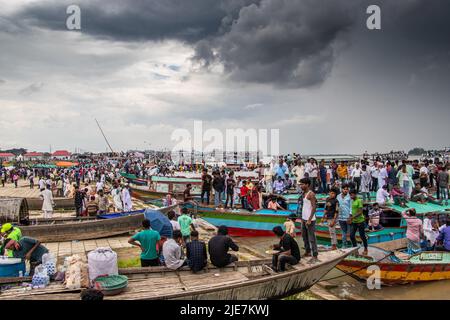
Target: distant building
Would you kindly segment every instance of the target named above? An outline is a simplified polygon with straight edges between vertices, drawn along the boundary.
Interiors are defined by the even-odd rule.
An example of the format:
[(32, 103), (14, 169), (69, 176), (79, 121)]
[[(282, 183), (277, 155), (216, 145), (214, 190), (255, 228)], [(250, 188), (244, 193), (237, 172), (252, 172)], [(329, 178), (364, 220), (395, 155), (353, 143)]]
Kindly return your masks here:
[(15, 159), (15, 155), (12, 153), (0, 153), (0, 160), (3, 161), (11, 161)]
[(44, 160), (44, 154), (39, 152), (28, 152), (23, 155), (23, 159), (26, 161)]
[(57, 150), (52, 154), (52, 158), (59, 160), (69, 160), (71, 157), (71, 153), (65, 150)]

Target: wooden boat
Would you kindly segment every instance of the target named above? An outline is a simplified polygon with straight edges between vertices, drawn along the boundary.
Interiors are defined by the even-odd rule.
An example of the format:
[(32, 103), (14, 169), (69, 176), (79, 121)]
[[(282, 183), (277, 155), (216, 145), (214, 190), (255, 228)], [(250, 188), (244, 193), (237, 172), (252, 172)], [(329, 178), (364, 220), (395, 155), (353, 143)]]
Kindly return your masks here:
[[(282, 226), (292, 212), (285, 210), (280, 210), (276, 211), (268, 209), (262, 209), (255, 212), (239, 209), (234, 210), (226, 209), (218, 209), (212, 206), (194, 205), (191, 203), (185, 203), (184, 205), (192, 214), (197, 215), (209, 223), (217, 227), (223, 225), (227, 226), (230, 235), (233, 236), (252, 237), (263, 236), (274, 236), (272, 229), (276, 226)], [(296, 231), (300, 232), (300, 228)], [(301, 227), (298, 222), (298, 227)]]
[[(54, 198), (55, 208), (55, 209), (74, 210), (75, 208), (75, 203), (73, 198)], [(29, 210), (41, 210), (42, 208), (43, 203), (43, 199), (39, 198), (27, 198), (27, 199)]]
[(144, 217), (144, 210), (140, 210), (109, 219), (94, 218), (84, 218), (86, 217), (76, 218), (40, 219), (37, 225), (19, 226), (22, 231), (22, 235), (34, 238), (42, 242), (58, 242), (78, 240), (85, 240), (109, 237), (128, 233), (134, 231), (140, 227)]
[(149, 187), (134, 186), (130, 188), (132, 196), (137, 198), (143, 201), (149, 201), (164, 198), (168, 193), (172, 193), (176, 198), (181, 199), (183, 198), (183, 193), (186, 188), (187, 184), (192, 184), (191, 195), (196, 196), (200, 196), (201, 192), (201, 186), (202, 182), (201, 179), (181, 178), (170, 177), (156, 176), (152, 176)]
[[(77, 240), (86, 240), (113, 236), (123, 234), (134, 231), (141, 227), (142, 220), (144, 219), (144, 210), (105, 215), (100, 217), (70, 217), (46, 219), (41, 218), (35, 219), (30, 219), (28, 207), (26, 198), (0, 198), (0, 220), (3, 224), (7, 222), (13, 223), (19, 227), (22, 231), (22, 235), (35, 238), (42, 242), (55, 242)], [(171, 210), (175, 209), (177, 205), (156, 209), (165, 214)]]
[(120, 175), (128, 181), (128, 183), (131, 183), (137, 185), (146, 186), (148, 182), (146, 181), (148, 180), (138, 178), (136, 175), (127, 173), (125, 172), (120, 172)]
[[(144, 216), (145, 209), (135, 211), (105, 214), (98, 217), (71, 217), (47, 219), (34, 219), (30, 222), (38, 222), (35, 225), (19, 226), (22, 231), (22, 235), (35, 238), (42, 242), (59, 242), (77, 240), (86, 240), (109, 237), (133, 232), (141, 227)], [(170, 211), (175, 209), (177, 205), (165, 207), (155, 209), (166, 215)]]
[[(352, 253), (355, 249), (338, 250), (322, 253), (320, 257), (321, 262), (311, 265), (303, 261), (299, 264), (291, 267), (286, 272), (273, 274), (265, 271), (264, 265), (270, 265), (271, 260), (241, 261), (221, 269), (209, 268), (201, 273), (194, 274), (186, 268), (175, 271), (160, 267), (122, 269), (118, 272), (129, 277), (128, 286), (121, 294), (114, 296), (104, 296), (108, 300), (147, 300), (156, 299), (173, 300), (247, 300), (254, 299), (261, 300), (282, 298), (308, 289), (316, 283), (348, 255)], [(69, 290), (64, 288), (62, 284), (52, 283), (47, 288), (25, 291), (19, 287), (15, 287), (2, 291), (0, 299), (7, 300), (80, 300), (80, 290)], [(1, 279), (0, 283), (16, 283), (26, 280), (30, 281), (30, 278), (10, 278), (8, 279)]]
[(368, 271), (367, 267), (374, 265), (380, 269), (379, 275), (382, 284), (400, 284), (441, 280), (450, 280), (450, 252), (426, 251), (410, 256), (398, 250), (406, 247), (406, 239), (393, 241), (379, 244), (376, 246), (369, 246), (369, 252), (367, 256), (355, 256), (353, 255), (348, 257), (337, 265), (338, 269), (344, 272), (351, 273), (352, 276), (362, 280), (366, 279), (373, 274), (373, 271)]

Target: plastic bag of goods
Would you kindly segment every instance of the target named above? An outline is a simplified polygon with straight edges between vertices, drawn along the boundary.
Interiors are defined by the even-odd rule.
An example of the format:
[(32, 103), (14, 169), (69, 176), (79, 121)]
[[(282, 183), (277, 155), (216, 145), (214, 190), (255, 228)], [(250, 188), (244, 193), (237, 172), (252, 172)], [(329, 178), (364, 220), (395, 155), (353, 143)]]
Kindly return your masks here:
[(56, 260), (53, 254), (51, 253), (47, 253), (42, 256), (42, 263), (45, 268), (47, 268), (48, 274), (51, 277), (55, 275), (57, 270), (56, 269)]
[(34, 274), (32, 278), (32, 286), (41, 288), (46, 286), (48, 285), (50, 280), (49, 278), (47, 269), (41, 264), (36, 267), (35, 270)]
[(101, 276), (118, 275), (118, 270), (117, 253), (108, 247), (100, 247), (88, 253), (89, 277), (91, 281), (95, 280), (97, 277)]
[(88, 266), (84, 259), (83, 259), (78, 255), (73, 255), (65, 259), (65, 264), (67, 267), (65, 274), (65, 281), (64, 283), (66, 288), (71, 290), (76, 289), (85, 288), (89, 288), (89, 283)]

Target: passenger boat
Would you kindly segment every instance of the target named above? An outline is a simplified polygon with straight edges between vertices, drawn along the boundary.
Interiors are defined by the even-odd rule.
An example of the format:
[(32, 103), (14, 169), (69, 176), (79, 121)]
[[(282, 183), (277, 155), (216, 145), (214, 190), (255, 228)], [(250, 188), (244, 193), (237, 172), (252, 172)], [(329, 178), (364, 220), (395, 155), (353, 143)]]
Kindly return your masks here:
[(187, 184), (192, 184), (191, 195), (196, 196), (200, 196), (201, 192), (201, 186), (202, 182), (201, 179), (184, 178), (172, 177), (156, 176), (152, 176), (150, 182), (150, 186), (146, 187), (142, 186), (134, 186), (130, 187), (131, 192), (133, 197), (135, 197), (143, 201), (149, 201), (164, 198), (168, 193), (172, 193), (176, 198), (183, 198), (183, 193), (186, 188)]
[[(352, 253), (355, 249), (347, 249), (321, 253), (320, 262), (315, 264), (307, 264), (302, 260), (300, 264), (288, 267), (288, 271), (281, 273), (275, 273), (267, 272), (264, 265), (271, 265), (271, 260), (240, 261), (221, 269), (209, 266), (205, 271), (195, 274), (185, 267), (176, 271), (163, 267), (119, 269), (119, 273), (128, 277), (128, 286), (125, 291), (115, 296), (104, 296), (105, 300), (170, 300), (175, 299), (180, 300), (259, 300), (283, 298), (306, 290), (315, 284), (348, 255)], [(0, 299), (9, 300), (80, 300), (80, 290), (69, 290), (59, 283), (53, 283), (45, 288), (26, 291), (19, 286), (14, 286), (1, 292)], [(0, 283), (16, 283), (31, 280), (30, 276), (26, 278), (18, 278), (0, 279)]]
[(364, 280), (373, 275), (373, 271), (369, 271), (368, 267), (375, 265), (379, 268), (379, 276), (382, 284), (403, 284), (417, 282), (421, 282), (443, 280), (450, 280), (450, 252), (426, 251), (410, 256), (401, 251), (406, 245), (406, 239), (393, 241), (379, 244), (375, 246), (369, 246), (368, 256), (352, 255), (341, 261), (337, 266), (338, 269), (351, 275), (359, 279)]
[[(233, 236), (249, 237), (266, 236), (274, 236), (272, 229), (276, 226), (283, 226), (283, 224), (292, 213), (291, 211), (283, 210), (276, 211), (268, 209), (263, 209), (252, 212), (247, 210), (239, 209), (232, 210), (230, 209), (218, 209), (212, 206), (200, 205), (195, 205), (191, 203), (182, 204), (194, 215), (198, 215), (204, 220), (217, 227), (223, 225), (227, 226), (230, 235)], [(299, 222), (296, 226), (300, 227)], [(299, 227), (296, 231), (300, 232)]]

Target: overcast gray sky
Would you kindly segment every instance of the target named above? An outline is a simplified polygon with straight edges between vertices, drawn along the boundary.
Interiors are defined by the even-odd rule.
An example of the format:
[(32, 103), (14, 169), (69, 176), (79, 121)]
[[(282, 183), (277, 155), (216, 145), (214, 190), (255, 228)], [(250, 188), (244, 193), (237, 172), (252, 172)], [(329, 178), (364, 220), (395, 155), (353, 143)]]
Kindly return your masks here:
[[(171, 134), (177, 128), (192, 129), (194, 120), (203, 120), (205, 128), (231, 128), (280, 129), (281, 152), (320, 153), (354, 153), (397, 150), (415, 147), (438, 148), (448, 146), (450, 110), (450, 0), (367, 1), (363, 0), (139, 0), (121, 1), (78, 0), (81, 11), (81, 31), (66, 30), (66, 8), (73, 0), (0, 0), (0, 149), (19, 147), (42, 151), (76, 147), (91, 151), (106, 151), (106, 145), (93, 119), (99, 120), (114, 149), (122, 150), (152, 147), (172, 147)], [(377, 3), (382, 9), (382, 30), (369, 31), (366, 27), (366, 7)]]

